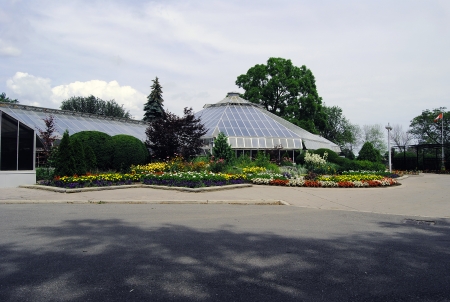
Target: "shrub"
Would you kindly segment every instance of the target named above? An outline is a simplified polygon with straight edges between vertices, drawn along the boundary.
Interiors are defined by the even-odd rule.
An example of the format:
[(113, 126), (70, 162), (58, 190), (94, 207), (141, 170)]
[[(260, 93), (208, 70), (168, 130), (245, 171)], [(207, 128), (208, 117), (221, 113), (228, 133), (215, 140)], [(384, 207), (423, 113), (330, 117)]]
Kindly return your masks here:
[(220, 132), (218, 136), (214, 142), (214, 146), (212, 152), (213, 152), (213, 156), (217, 159), (223, 159), (226, 163), (230, 163), (234, 158), (234, 153), (232, 149), (230, 144), (228, 144), (227, 137), (224, 133)]
[(75, 169), (73, 174), (82, 175), (86, 174), (87, 170), (86, 165), (86, 159), (84, 149), (84, 147), (81, 141), (82, 140), (71, 140), (70, 143), (72, 145), (73, 157), (75, 161)]
[(143, 142), (136, 138), (132, 136), (128, 135), (116, 135), (112, 137), (113, 148), (112, 167), (117, 171), (121, 171), (123, 172), (128, 171), (131, 165), (140, 165), (145, 163), (148, 156), (148, 152)]
[[(71, 136), (71, 140), (80, 140), (84, 146), (89, 146), (92, 150), (95, 156), (96, 162), (96, 168), (104, 171), (108, 170), (112, 168), (112, 164), (113, 144), (111, 136), (105, 133), (97, 131), (82, 131), (75, 134)], [(92, 169), (93, 167), (89, 167)]]
[(321, 149), (318, 149), (313, 152), (314, 154), (318, 154), (322, 157), (324, 157), (325, 152), (326, 153), (328, 154), (327, 159), (328, 162), (340, 164), (338, 162), (340, 158), (338, 154), (335, 152), (329, 149), (323, 148), (319, 148)]
[(67, 129), (64, 133), (58, 148), (57, 154), (55, 157), (55, 168), (54, 175), (59, 176), (71, 176), (75, 174), (76, 169), (76, 165), (74, 157), (73, 145), (70, 142), (70, 137)]
[(381, 162), (381, 157), (380, 152), (376, 149), (374, 148), (373, 144), (369, 142), (365, 142), (360, 151), (357, 159), (360, 160), (367, 160), (373, 162)]
[(254, 162), (253, 162), (255, 166), (267, 168), (271, 164), (270, 161), (270, 155), (265, 153), (261, 151), (258, 151), (255, 159)]
[(306, 152), (302, 152), (302, 153), (298, 155), (295, 159), (296, 164), (304, 165), (305, 163), (305, 156)]

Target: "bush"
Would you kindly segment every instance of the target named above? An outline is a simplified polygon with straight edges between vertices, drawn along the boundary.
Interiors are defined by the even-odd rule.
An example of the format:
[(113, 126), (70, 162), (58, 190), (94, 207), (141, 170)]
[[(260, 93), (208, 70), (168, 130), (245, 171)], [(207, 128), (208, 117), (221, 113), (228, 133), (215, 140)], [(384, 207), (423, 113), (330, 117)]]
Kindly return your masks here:
[(136, 138), (132, 136), (128, 135), (116, 135), (112, 137), (113, 149), (112, 166), (116, 171), (127, 172), (132, 165), (140, 165), (145, 163), (148, 156), (148, 152), (143, 142)]
[(253, 163), (254, 163), (254, 165), (259, 167), (263, 167), (267, 169), (270, 164), (270, 155), (265, 153), (261, 151), (258, 151), (255, 159)]
[(73, 175), (74, 174), (81, 175), (85, 175), (87, 171), (86, 164), (86, 159), (84, 150), (84, 146), (81, 140), (71, 140), (70, 143), (72, 145), (73, 157), (75, 161), (75, 167)]
[(82, 131), (75, 134), (71, 136), (71, 140), (80, 140), (84, 146), (89, 146), (92, 150), (95, 155), (96, 167), (90, 167), (90, 169), (97, 168), (103, 171), (106, 171), (112, 168), (112, 164), (113, 144), (111, 136), (105, 133), (97, 131)]
[(296, 164), (304, 165), (305, 163), (305, 156), (306, 152), (302, 152), (302, 153), (298, 155), (295, 159)]
[(338, 170), (338, 172), (348, 171), (352, 170), (353, 171), (362, 171), (360, 170), (369, 171), (385, 171), (386, 167), (381, 163), (375, 163), (368, 161), (364, 160), (366, 161), (354, 160), (344, 159), (343, 163)]
[(37, 181), (44, 180), (52, 180), (54, 176), (53, 174), (54, 170), (53, 168), (43, 167), (39, 167), (37, 168), (36, 169), (36, 179)]
[(357, 159), (360, 160), (367, 160), (373, 162), (381, 162), (381, 157), (380, 152), (376, 149), (374, 148), (373, 144), (369, 142), (365, 142), (360, 151)]
[(316, 150), (312, 153), (318, 154), (322, 157), (324, 157), (325, 152), (326, 153), (328, 154), (327, 159), (328, 162), (335, 163), (339, 163), (336, 161), (338, 161), (340, 157), (339, 156), (337, 153), (329, 149), (323, 148), (321, 148)]
[(71, 143), (69, 134), (67, 130), (64, 133), (58, 148), (57, 154), (55, 157), (55, 166), (54, 175), (59, 176), (71, 176), (75, 174), (76, 168), (76, 163), (75, 163), (73, 146)]
[(232, 149), (230, 144), (228, 144), (227, 137), (224, 133), (220, 132), (214, 142), (214, 146), (212, 151), (213, 155), (216, 159), (222, 159), (225, 161), (225, 165), (229, 163), (234, 159), (235, 155)]

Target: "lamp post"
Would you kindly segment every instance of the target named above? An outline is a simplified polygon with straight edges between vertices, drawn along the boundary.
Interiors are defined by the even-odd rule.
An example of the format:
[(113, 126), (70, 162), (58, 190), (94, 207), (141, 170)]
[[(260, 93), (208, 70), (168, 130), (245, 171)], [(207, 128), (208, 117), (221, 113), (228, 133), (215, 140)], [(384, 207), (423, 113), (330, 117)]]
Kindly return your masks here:
[(389, 122), (387, 126), (384, 127), (388, 130), (388, 154), (389, 160), (388, 158), (389, 166), (389, 172), (392, 173), (391, 160), (391, 156), (390, 139), (390, 132), (392, 129), (392, 128), (389, 124)]

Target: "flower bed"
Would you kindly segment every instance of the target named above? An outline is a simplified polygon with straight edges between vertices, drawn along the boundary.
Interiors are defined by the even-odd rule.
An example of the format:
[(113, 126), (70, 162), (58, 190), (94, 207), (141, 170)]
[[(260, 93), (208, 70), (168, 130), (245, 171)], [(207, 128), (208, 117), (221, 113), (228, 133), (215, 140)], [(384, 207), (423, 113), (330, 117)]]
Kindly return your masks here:
[(99, 187), (117, 185), (126, 185), (131, 184), (134, 182), (140, 181), (140, 176), (135, 174), (106, 173), (96, 175), (92, 174), (80, 176), (75, 175), (71, 176), (56, 177), (54, 180), (41, 182), (42, 185), (53, 186), (65, 188), (74, 188), (95, 187)]
[(187, 187), (192, 188), (216, 186), (220, 186), (232, 184), (241, 184), (246, 182), (245, 177), (241, 175), (230, 175), (226, 174), (202, 172), (180, 172), (176, 173), (164, 173), (146, 174), (141, 177), (142, 183), (150, 185), (156, 185), (180, 187)]

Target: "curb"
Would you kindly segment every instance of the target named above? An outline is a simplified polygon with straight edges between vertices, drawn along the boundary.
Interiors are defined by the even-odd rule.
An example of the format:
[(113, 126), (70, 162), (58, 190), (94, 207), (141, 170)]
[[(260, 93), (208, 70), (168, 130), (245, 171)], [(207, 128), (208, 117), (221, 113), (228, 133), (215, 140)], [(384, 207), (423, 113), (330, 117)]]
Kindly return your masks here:
[(188, 192), (193, 192), (197, 193), (204, 192), (216, 191), (234, 189), (239, 188), (252, 187), (252, 184), (242, 184), (230, 185), (211, 187), (195, 188), (177, 187), (159, 186), (155, 185), (135, 184), (137, 185), (122, 185), (118, 186), (98, 187), (90, 187), (84, 188), (68, 189), (48, 186), (38, 185), (20, 185), (19, 188), (23, 188), (43, 190), (61, 193), (74, 193), (95, 191), (112, 190), (120, 189), (137, 188), (148, 188), (166, 190), (172, 190)]
[(0, 204), (178, 204), (219, 204), (242, 205), (291, 205), (285, 201), (279, 200), (199, 200), (155, 200), (151, 201), (145, 200), (0, 200)]

